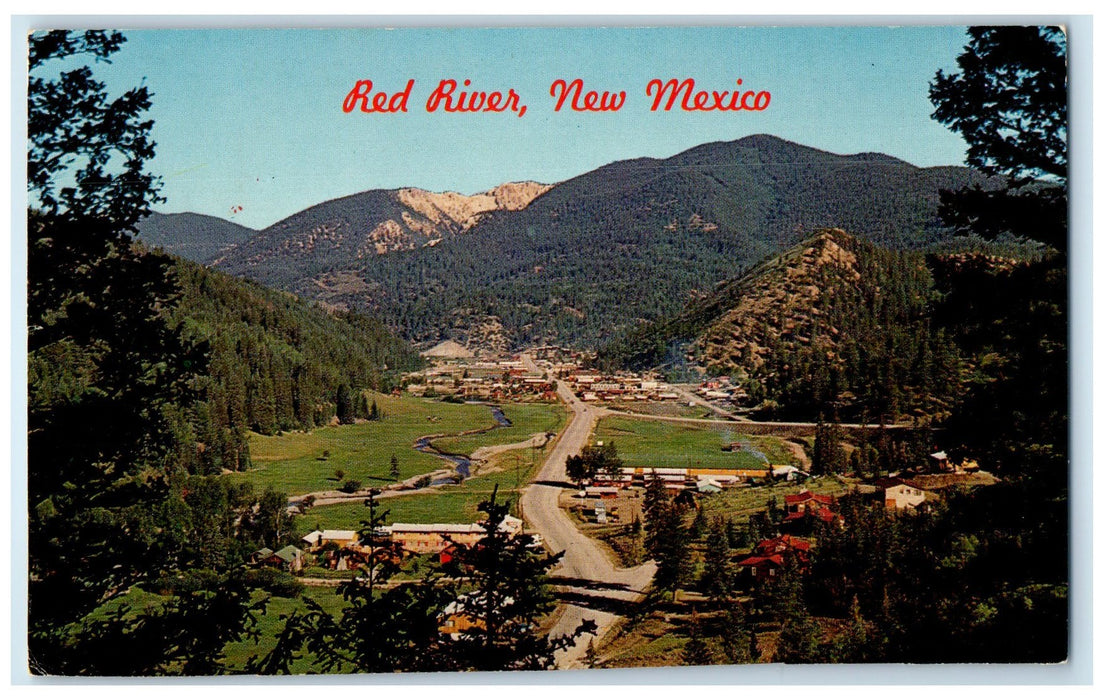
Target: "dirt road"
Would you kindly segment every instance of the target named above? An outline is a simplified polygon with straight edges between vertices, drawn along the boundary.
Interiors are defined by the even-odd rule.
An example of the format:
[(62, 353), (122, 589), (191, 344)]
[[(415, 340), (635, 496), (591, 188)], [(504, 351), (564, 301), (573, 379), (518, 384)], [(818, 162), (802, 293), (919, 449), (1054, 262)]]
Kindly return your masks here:
[[(552, 636), (572, 632), (585, 619), (593, 619), (598, 626), (598, 638), (608, 629), (618, 617), (608, 608), (640, 599), (655, 573), (654, 561), (631, 569), (617, 568), (598, 544), (579, 531), (558, 505), (560, 491), (569, 486), (566, 475), (566, 460), (569, 455), (578, 454), (586, 443), (599, 417), (605, 413), (605, 409), (588, 406), (576, 398), (563, 381), (557, 383), (557, 392), (573, 412), (572, 419), (543, 465), (534, 482), (523, 490), (521, 502), (525, 518), (553, 551), (564, 551), (564, 557), (551, 575), (568, 583), (560, 588), (562, 596), (579, 600), (579, 604), (568, 604), (552, 630)], [(556, 656), (559, 668), (577, 667), (589, 644), (590, 636), (584, 636), (573, 648)], [(536, 370), (530, 359), (523, 355), (531, 372)]]

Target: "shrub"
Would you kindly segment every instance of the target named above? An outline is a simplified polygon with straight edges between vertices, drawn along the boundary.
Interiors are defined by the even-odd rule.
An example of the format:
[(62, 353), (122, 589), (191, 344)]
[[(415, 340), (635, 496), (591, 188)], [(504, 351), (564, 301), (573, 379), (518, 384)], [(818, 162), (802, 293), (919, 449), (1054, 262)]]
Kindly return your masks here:
[(291, 598), (297, 598), (303, 591), (305, 586), (291, 574), (287, 572), (271, 568), (260, 568), (247, 571), (245, 577), (246, 583), (251, 586), (263, 589), (275, 596)]

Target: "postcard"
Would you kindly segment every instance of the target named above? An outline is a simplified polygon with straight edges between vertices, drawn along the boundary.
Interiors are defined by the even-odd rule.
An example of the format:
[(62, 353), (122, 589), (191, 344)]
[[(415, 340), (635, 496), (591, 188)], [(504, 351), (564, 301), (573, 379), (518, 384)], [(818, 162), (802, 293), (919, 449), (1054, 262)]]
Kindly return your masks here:
[(1070, 657), (1068, 37), (1064, 27), (1039, 25), (790, 26), (547, 26), (69, 30), (36, 26), (27, 43), (27, 670), (45, 678), (447, 672), (830, 664), (1062, 664)]

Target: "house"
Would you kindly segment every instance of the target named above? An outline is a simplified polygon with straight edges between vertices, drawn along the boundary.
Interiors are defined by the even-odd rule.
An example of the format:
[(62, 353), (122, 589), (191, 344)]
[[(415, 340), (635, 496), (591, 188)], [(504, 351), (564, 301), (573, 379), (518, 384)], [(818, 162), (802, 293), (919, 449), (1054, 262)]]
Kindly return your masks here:
[(274, 552), (271, 548), (264, 547), (252, 553), (249, 558), (249, 564), (259, 565), (262, 564), (274, 554)]
[(786, 513), (780, 525), (780, 529), (787, 532), (811, 533), (818, 523), (830, 525), (839, 523), (839, 516), (834, 511), (835, 499), (830, 496), (813, 493), (807, 490), (803, 490), (797, 494), (786, 495), (784, 499)]
[(377, 547), (370, 551), (364, 548), (359, 547), (355, 548), (343, 548), (326, 552), (323, 556), (322, 563), (328, 568), (339, 571), (350, 570), (356, 568), (366, 568), (370, 561), (377, 564), (387, 561), (397, 565), (402, 562), (402, 551), (392, 547)]
[[(294, 573), (302, 570), (304, 563), (304, 556), (302, 551), (293, 545), (289, 545), (277, 551), (271, 553), (263, 559), (257, 561), (257, 563), (266, 566), (277, 568)], [(258, 553), (263, 552), (265, 550), (259, 550)]]
[(611, 499), (616, 499), (621, 489), (616, 486), (588, 486), (585, 490), (584, 495), (588, 498)]
[(340, 548), (351, 547), (359, 545), (359, 535), (357, 531), (353, 530), (315, 530), (303, 537), (302, 541), (306, 543), (312, 552), (330, 543), (334, 543)]
[(771, 474), (773, 478), (788, 481), (797, 481), (801, 479), (808, 478), (809, 474), (800, 470), (796, 467), (791, 465), (771, 465)]
[[(438, 630), (441, 635), (447, 635), (455, 641), (460, 639), (463, 633), (471, 629), (485, 629), (485, 622), (478, 617), (478, 609), (484, 605), (483, 598), (479, 592), (474, 592), (462, 595), (445, 607), (440, 617)], [(515, 601), (510, 597), (504, 597), (501, 601), (501, 606), (510, 606)]]
[(755, 581), (761, 584), (778, 576), (781, 570), (785, 566), (787, 558), (792, 558), (796, 563), (799, 572), (804, 573), (808, 571), (810, 543), (806, 540), (788, 535), (783, 535), (779, 537), (763, 540), (756, 545), (751, 554), (737, 561), (737, 565)]
[(938, 496), (934, 493), (926, 490), (919, 484), (913, 480), (897, 477), (886, 477), (875, 482), (886, 509), (899, 511), (915, 509), (926, 501), (938, 500)]
[(943, 451), (939, 451), (929, 455), (929, 459), (930, 465), (934, 471), (946, 472), (954, 470), (949, 461), (947, 453)]
[(715, 480), (707, 478), (701, 478), (696, 483), (696, 487), (699, 493), (717, 493), (721, 491), (721, 485)]

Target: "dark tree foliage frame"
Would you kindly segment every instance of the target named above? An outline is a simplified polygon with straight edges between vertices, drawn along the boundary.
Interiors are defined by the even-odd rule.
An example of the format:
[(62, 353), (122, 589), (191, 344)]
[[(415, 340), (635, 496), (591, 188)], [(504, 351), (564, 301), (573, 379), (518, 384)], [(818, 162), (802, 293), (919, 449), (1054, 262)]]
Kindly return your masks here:
[(1004, 27), (970, 27), (967, 49), (957, 59), (959, 71), (949, 74), (938, 71), (929, 91), (935, 108), (932, 117), (962, 135), (968, 144), (967, 163), (989, 174), (1005, 177), (1005, 186), (994, 190), (975, 187), (943, 193), (940, 215), (962, 233), (975, 233), (991, 239), (1003, 233), (1031, 238), (1063, 251), (1067, 248), (1068, 96), (1066, 35), (1059, 27)]
[[(135, 613), (123, 601), (111, 614), (89, 617), (97, 608), (121, 599), (133, 584), (165, 578), (189, 563), (190, 505), (181, 497), (186, 475), (179, 471), (180, 412), (196, 402), (195, 380), (206, 364), (205, 349), (184, 340), (168, 321), (180, 295), (169, 259), (134, 248), (129, 235), (158, 199), (159, 179), (145, 170), (154, 150), (149, 119), (150, 92), (139, 86), (112, 100), (86, 64), (66, 71), (53, 69), (73, 56), (103, 63), (125, 42), (120, 33), (49, 31), (30, 36), (28, 99), (28, 430), (29, 562), (28, 645), (30, 669), (35, 674), (125, 675), (218, 673), (223, 646), (246, 635), (253, 614), (248, 590), (237, 577), (212, 572), (197, 578), (202, 584), (179, 591), (157, 609)], [(212, 501), (229, 507), (227, 498)]]

